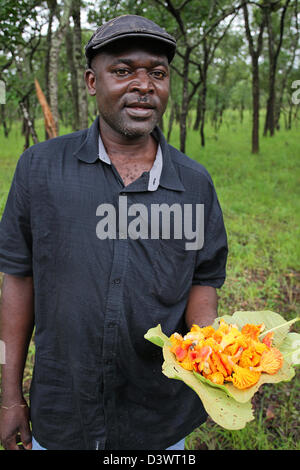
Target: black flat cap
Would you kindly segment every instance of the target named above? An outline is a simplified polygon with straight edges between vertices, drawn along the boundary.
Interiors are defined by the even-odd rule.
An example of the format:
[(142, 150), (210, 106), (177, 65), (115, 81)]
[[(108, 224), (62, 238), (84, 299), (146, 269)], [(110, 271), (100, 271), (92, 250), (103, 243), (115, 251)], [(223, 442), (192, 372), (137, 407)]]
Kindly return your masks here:
[(90, 60), (105, 46), (119, 40), (126, 38), (143, 38), (157, 41), (155, 42), (160, 42), (168, 58), (169, 63), (171, 62), (175, 54), (176, 48), (176, 40), (162, 28), (152, 21), (144, 17), (136, 15), (124, 15), (112, 19), (98, 28), (89, 41), (85, 48), (85, 54), (87, 58), (88, 64), (90, 64)]

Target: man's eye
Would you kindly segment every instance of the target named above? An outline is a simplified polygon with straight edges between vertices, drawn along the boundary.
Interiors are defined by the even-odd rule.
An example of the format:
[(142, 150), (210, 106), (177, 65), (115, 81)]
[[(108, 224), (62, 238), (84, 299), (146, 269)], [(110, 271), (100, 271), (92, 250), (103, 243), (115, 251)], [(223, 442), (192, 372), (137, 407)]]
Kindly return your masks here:
[(122, 77), (127, 76), (129, 73), (130, 72), (126, 69), (116, 69), (118, 70), (114, 70), (114, 72), (117, 76)]
[(165, 72), (160, 70), (155, 70), (157, 71), (153, 71), (152, 74), (155, 78), (160, 79), (161, 79), (165, 78), (166, 74)]

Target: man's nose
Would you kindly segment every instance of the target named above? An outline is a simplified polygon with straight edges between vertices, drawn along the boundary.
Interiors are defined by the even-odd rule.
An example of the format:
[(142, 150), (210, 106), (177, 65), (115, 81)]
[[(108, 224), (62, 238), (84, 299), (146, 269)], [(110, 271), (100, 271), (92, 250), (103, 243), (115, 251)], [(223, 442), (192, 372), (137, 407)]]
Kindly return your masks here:
[(141, 70), (137, 72), (136, 72), (135, 76), (131, 83), (130, 84), (130, 91), (137, 91), (144, 94), (148, 93), (154, 90), (153, 82), (152, 82), (151, 78), (147, 72), (146, 70)]

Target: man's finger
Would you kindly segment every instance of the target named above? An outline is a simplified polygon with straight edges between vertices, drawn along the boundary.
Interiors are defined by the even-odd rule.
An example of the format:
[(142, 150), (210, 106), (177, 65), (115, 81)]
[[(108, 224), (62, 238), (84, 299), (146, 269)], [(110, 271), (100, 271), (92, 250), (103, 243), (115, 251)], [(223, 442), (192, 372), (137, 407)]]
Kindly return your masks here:
[(24, 447), (24, 449), (29, 450), (33, 449), (32, 448), (32, 436), (29, 425), (27, 422), (20, 430), (20, 439)]
[(3, 443), (4, 449), (7, 450), (20, 450), (17, 444), (17, 440), (16, 436), (17, 435), (13, 436), (4, 440)]

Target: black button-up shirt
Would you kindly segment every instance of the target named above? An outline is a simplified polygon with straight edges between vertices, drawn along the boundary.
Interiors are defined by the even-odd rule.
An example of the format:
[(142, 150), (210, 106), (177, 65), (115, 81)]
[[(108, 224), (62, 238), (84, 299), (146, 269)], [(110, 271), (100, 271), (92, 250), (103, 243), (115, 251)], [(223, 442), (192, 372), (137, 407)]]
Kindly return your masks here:
[[(40, 444), (49, 449), (164, 449), (188, 434), (206, 419), (206, 413), (197, 395), (182, 382), (166, 378), (161, 371), (163, 358), (161, 349), (144, 339), (146, 331), (160, 323), (165, 334), (186, 331), (184, 313), (191, 284), (221, 287), (225, 278), (227, 243), (221, 210), (210, 176), (202, 166), (167, 144), (160, 130), (156, 128), (153, 134), (161, 146), (163, 163), (157, 190), (149, 190), (149, 171), (125, 187), (115, 167), (99, 158), (99, 122), (98, 118), (89, 129), (37, 144), (25, 151), (19, 160), (0, 226), (0, 270), (5, 273), (22, 276), (33, 276), (35, 296), (35, 363), (30, 395), (31, 415), (33, 434)], [(137, 209), (139, 204), (149, 210), (148, 228), (151, 235), (151, 207), (162, 204), (192, 207), (198, 204), (204, 204), (204, 243), (201, 249), (187, 250), (184, 229), (182, 238), (165, 237), (161, 227), (155, 228), (153, 237), (137, 237), (119, 232), (119, 204), (122, 197), (126, 197), (127, 208)], [(115, 208), (116, 217), (109, 219), (103, 208)], [(128, 226), (138, 216), (128, 210)], [(109, 223), (110, 219), (116, 222), (116, 237)], [(131, 235), (139, 230), (137, 222)], [(110, 233), (106, 238), (103, 230)]]

